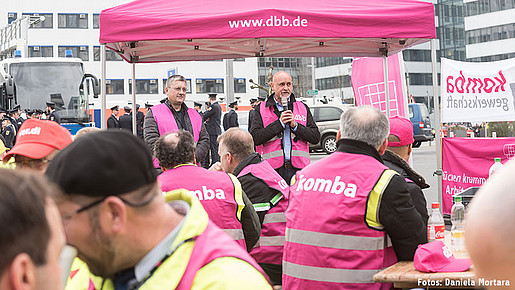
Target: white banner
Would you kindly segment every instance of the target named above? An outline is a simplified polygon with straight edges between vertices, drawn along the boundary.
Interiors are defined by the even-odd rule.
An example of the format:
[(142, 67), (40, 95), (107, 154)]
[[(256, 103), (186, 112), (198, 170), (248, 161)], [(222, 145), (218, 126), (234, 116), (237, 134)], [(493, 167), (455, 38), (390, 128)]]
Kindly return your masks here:
[(443, 58), (441, 60), (441, 102), (442, 122), (480, 122), (503, 121), (515, 121), (515, 58), (501, 61), (477, 63), (456, 61)]

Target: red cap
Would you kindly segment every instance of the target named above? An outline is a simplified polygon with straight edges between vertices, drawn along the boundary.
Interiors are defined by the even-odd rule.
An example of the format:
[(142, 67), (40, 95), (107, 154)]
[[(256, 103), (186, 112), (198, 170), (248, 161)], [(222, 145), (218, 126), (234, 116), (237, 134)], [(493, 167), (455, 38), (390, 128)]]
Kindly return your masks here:
[(419, 245), (415, 253), (414, 260), (414, 268), (422, 272), (460, 272), (468, 270), (471, 265), (470, 259), (456, 259), (451, 250), (446, 247), (442, 241), (435, 241), (428, 243)]
[(18, 132), (15, 146), (4, 156), (3, 160), (6, 161), (15, 155), (22, 155), (34, 159), (42, 159), (56, 149), (61, 150), (72, 142), (72, 137), (69, 131), (54, 121), (34, 119), (29, 119), (24, 121)]
[(434, 202), (431, 204), (431, 208), (439, 208), (439, 203), (438, 202)]
[(399, 138), (400, 142), (388, 142), (388, 146), (395, 147), (399, 147), (408, 145), (414, 143), (413, 132), (413, 125), (410, 120), (404, 117), (400, 116), (389, 117), (390, 129), (390, 135), (393, 135)]

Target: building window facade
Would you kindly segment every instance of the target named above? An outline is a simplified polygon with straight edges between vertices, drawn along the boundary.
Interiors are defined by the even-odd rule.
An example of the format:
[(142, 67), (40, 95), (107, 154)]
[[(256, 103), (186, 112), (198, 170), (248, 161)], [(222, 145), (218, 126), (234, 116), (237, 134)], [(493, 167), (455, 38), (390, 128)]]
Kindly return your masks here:
[(403, 57), (404, 61), (415, 62), (431, 62), (431, 51), (429, 50), (424, 50), (408, 49), (403, 51)]
[(93, 14), (93, 29), (99, 29), (99, 18), (100, 14)]
[(338, 76), (326, 78), (317, 79), (316, 82), (316, 88), (320, 90), (338, 89), (346, 87), (351, 87), (351, 76), (349, 75), (345, 75), (341, 76)]
[[(106, 60), (109, 61), (123, 61), (122, 57), (119, 55), (114, 51), (110, 49), (106, 49)], [(93, 60), (96, 61), (100, 61), (101, 59), (101, 47), (99, 46), (94, 46), (93, 49), (93, 56), (94, 56)]]
[[(409, 73), (409, 85), (421, 85), (432, 86), (432, 74), (430, 73)], [(437, 74), (438, 85), (440, 85), (440, 73)]]
[(106, 94), (124, 94), (124, 80), (122, 79), (107, 79), (106, 82)]
[(317, 57), (316, 60), (316, 67), (323, 67), (336, 65), (343, 64), (352, 63), (352, 58), (336, 57)]
[(53, 14), (51, 13), (24, 13), (21, 15), (26, 16), (30, 16), (39, 17), (44, 16), (45, 19), (44, 20), (34, 24), (29, 27), (32, 28), (53, 28)]
[(487, 13), (494, 12), (511, 9), (515, 8), (515, 0), (481, 0), (477, 1), (470, 2), (465, 4), (467, 16), (472, 16)]
[(72, 51), (72, 55), (73, 57), (77, 57), (83, 60), (84, 61), (89, 61), (89, 47), (87, 46), (58, 46), (58, 57), (65, 57), (66, 51), (66, 50), (70, 50)]
[(467, 37), (467, 44), (473, 44), (494, 41), (506, 39), (515, 38), (515, 23), (510, 23), (510, 24), (488, 27), (467, 31), (466, 35)]
[(53, 46), (29, 46), (28, 49), (28, 56), (31, 57), (53, 57)]
[(9, 24), (15, 20), (17, 19), (17, 13), (13, 12), (8, 12), (8, 24)]
[(196, 93), (224, 93), (224, 79), (220, 78), (215, 78), (211, 79), (196, 79)]
[[(136, 94), (157, 94), (159, 93), (158, 88), (158, 80), (156, 79), (136, 79)], [(132, 79), (129, 79), (129, 94), (132, 94)]]
[(244, 78), (235, 78), (234, 81), (234, 92), (237, 93), (246, 93), (246, 79)]
[(87, 29), (88, 27), (88, 14), (84, 13), (74, 14), (60, 14), (62, 13), (58, 14), (58, 28), (77, 29)]

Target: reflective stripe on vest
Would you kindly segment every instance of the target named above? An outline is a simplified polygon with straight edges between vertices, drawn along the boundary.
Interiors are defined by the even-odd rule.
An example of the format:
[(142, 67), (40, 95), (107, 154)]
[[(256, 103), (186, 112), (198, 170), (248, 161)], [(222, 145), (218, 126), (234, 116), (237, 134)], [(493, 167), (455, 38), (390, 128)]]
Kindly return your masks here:
[(235, 240), (240, 240), (244, 239), (244, 234), (242, 229), (221, 229)]
[(286, 234), (287, 240), (290, 242), (313, 246), (323, 247), (348, 250), (380, 250), (384, 249), (385, 245), (384, 237), (364, 237), (344, 235), (322, 233), (286, 228)]
[[(159, 133), (160, 136), (172, 131), (178, 130), (177, 122), (173, 114), (170, 109), (165, 103), (161, 103), (150, 108), (152, 111), (152, 113), (158, 127)], [(202, 123), (202, 118), (198, 112), (192, 108), (188, 108), (187, 112), (192, 126), (194, 141), (198, 142), (200, 134)], [(159, 162), (157, 158), (153, 158), (154, 167), (159, 169)]]
[(285, 213), (270, 213), (264, 216), (263, 224), (275, 223), (286, 222), (286, 218), (284, 214)]
[[(284, 153), (282, 147), (282, 139), (274, 138), (262, 145), (262, 157), (274, 168), (280, 168), (284, 163)], [(309, 156), (309, 146), (306, 141), (299, 139), (295, 142), (292, 137), (291, 144), (291, 161), (293, 166), (297, 168), (303, 168), (310, 163)], [(264, 127), (265, 127), (279, 119), (274, 112), (274, 106), (266, 107), (266, 102), (262, 102), (260, 105), (260, 111)], [(302, 102), (296, 101), (293, 104), (293, 113), (295, 117), (295, 121), (305, 127), (307, 123), (307, 111), (305, 106)], [(291, 131), (292, 135), (296, 132)]]
[(365, 215), (366, 218), (365, 221), (368, 226), (374, 229), (383, 230), (384, 226), (379, 222), (379, 208), (383, 193), (390, 181), (397, 172), (389, 169), (384, 171), (368, 197)]
[(302, 279), (324, 282), (345, 283), (374, 283), (372, 279), (373, 275), (374, 275), (382, 270), (366, 270), (344, 269), (326, 268), (302, 265), (287, 262), (283, 262), (283, 273), (289, 276)]

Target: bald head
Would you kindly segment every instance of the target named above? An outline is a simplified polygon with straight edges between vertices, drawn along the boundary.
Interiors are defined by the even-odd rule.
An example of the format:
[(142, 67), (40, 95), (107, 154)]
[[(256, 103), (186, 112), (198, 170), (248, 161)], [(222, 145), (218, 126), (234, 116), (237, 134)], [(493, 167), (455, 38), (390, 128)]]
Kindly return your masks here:
[(220, 136), (219, 136), (217, 140), (219, 144), (219, 151), (221, 166), (224, 172), (233, 173), (237, 165), (248, 156), (254, 152), (254, 144), (252, 136), (247, 132), (237, 127), (233, 127), (228, 130)]
[(275, 98), (279, 103), (281, 100), (281, 98), (286, 97), (284, 98), (289, 98), (292, 92), (293, 86), (292, 79), (291, 75), (284, 71), (280, 71), (273, 75), (273, 77), (271, 87), (275, 94)]
[(515, 284), (515, 198), (514, 185), (512, 179), (515, 174), (515, 161), (510, 161), (504, 169), (489, 179), (485, 184), (476, 194), (470, 206), (466, 220), (466, 245), (470, 256), (473, 262), (479, 278), (498, 279), (508, 279)]
[(166, 134), (160, 137), (157, 141), (154, 148), (154, 154), (159, 161), (160, 166), (164, 169), (170, 169), (180, 164), (189, 163), (194, 163), (195, 142), (191, 133), (183, 130), (178, 131)]
[(352, 139), (364, 142), (377, 149), (379, 149), (388, 137), (389, 133), (389, 122), (385, 115), (378, 109), (368, 106), (361, 106), (348, 109), (341, 117), (340, 129), (342, 138)]

